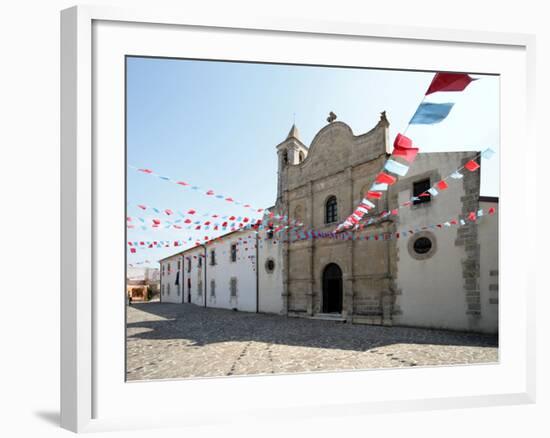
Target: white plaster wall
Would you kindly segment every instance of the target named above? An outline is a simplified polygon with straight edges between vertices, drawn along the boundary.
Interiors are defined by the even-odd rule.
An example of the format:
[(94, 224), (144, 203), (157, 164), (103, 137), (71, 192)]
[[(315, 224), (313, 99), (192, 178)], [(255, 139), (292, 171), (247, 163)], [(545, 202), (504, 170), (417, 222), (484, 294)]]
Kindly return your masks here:
[[(435, 236), (437, 248), (433, 256), (425, 260), (417, 260), (410, 255), (407, 247), (409, 239), (414, 239), (414, 234), (397, 240), (399, 262), (398, 260), (397, 287), (403, 293), (397, 297), (396, 302), (402, 310), (402, 314), (394, 317), (395, 324), (460, 330), (468, 330), (468, 319), (466, 313), (466, 299), (463, 284), (461, 260), (465, 257), (464, 246), (454, 246), (457, 235), (457, 226), (430, 229)], [(463, 189), (462, 180), (449, 180), (449, 189), (433, 198), (429, 206), (421, 208), (404, 208), (400, 210), (398, 230), (419, 227), (444, 222), (461, 214)], [(439, 153), (419, 154), (406, 178), (437, 168), (442, 178), (460, 166), (460, 159), (471, 153)], [(400, 204), (409, 200), (412, 195), (412, 180), (409, 188), (402, 188), (398, 196)]]
[[(207, 307), (234, 309), (241, 311), (256, 312), (256, 292), (257, 288), (256, 279), (256, 240), (254, 231), (244, 230), (239, 232), (231, 233), (224, 239), (207, 246), (207, 284), (208, 288)], [(237, 278), (237, 297), (231, 297), (230, 282), (232, 277)], [(235, 262), (231, 261), (231, 247), (233, 243), (237, 244), (237, 258)], [(211, 250), (216, 250), (216, 265), (211, 264)], [(211, 295), (211, 280), (215, 280), (215, 297)]]
[[(283, 290), (282, 257), (282, 253), (283, 245), (276, 239), (265, 239), (266, 235), (265, 231), (260, 231), (259, 236), (259, 259), (258, 263), (259, 283), (259, 312), (274, 313), (279, 314), (283, 312), (283, 305), (282, 294)], [(273, 272), (269, 273), (265, 267), (266, 261), (271, 258), (275, 263), (275, 268)]]
[[(175, 284), (178, 270), (178, 261), (181, 262), (182, 258), (181, 254), (175, 254), (161, 262), (161, 289), (160, 298), (161, 302), (170, 303), (181, 303), (183, 298), (182, 294), (183, 288), (182, 274), (180, 268), (180, 273), (179, 286)], [(170, 271), (168, 271), (168, 265), (170, 265)], [(164, 267), (164, 275), (163, 272), (163, 265)], [(170, 289), (168, 292), (168, 285)]]
[[(498, 290), (490, 290), (490, 285), (496, 285), (498, 288), (499, 280), (498, 269), (499, 269), (498, 246), (498, 203), (494, 202), (480, 202), (480, 206), (484, 211), (485, 216), (479, 221), (478, 230), (480, 249), (480, 288), (481, 314), (480, 329), (485, 332), (498, 333), (499, 309), (498, 301), (499, 297)], [(491, 207), (495, 207), (496, 211), (494, 215), (487, 215), (487, 210)]]

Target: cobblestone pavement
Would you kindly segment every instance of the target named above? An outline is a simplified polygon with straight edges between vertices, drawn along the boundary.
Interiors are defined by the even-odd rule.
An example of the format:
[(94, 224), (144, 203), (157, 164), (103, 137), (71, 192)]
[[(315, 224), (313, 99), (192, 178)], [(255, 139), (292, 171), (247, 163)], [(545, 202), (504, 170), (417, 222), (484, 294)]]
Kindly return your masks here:
[(464, 333), (413, 328), (354, 325), (335, 322), (240, 312), (220, 309), (207, 309), (190, 304), (145, 303), (128, 306), (127, 321), (127, 379), (134, 380), (304, 372), (338, 370), (498, 362), (498, 342), (497, 337)]

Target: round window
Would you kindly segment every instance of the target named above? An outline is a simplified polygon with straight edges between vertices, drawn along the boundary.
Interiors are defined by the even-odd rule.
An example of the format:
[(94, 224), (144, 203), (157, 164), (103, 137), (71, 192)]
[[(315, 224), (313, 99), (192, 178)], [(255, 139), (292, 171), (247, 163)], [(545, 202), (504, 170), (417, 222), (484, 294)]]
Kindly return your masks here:
[(275, 261), (272, 259), (268, 259), (265, 264), (265, 268), (268, 273), (272, 273), (274, 271), (275, 267)]
[(429, 252), (431, 250), (432, 246), (432, 242), (429, 238), (425, 237), (421, 237), (417, 239), (416, 239), (413, 246), (414, 251), (418, 254), (425, 254)]

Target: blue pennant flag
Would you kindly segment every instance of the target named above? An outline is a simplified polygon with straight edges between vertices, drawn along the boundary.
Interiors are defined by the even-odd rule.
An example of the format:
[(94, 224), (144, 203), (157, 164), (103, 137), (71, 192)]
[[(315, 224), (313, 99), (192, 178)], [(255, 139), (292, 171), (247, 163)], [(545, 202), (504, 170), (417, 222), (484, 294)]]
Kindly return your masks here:
[(422, 103), (417, 110), (412, 118), (409, 123), (412, 124), (433, 124), (438, 123), (445, 119), (448, 115), (454, 104), (452, 103)]

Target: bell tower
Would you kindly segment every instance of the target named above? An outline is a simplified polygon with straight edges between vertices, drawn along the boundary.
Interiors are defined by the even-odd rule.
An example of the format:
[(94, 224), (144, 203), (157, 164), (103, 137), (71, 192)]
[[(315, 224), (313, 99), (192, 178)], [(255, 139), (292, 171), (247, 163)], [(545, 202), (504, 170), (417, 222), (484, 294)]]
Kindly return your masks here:
[(281, 202), (284, 190), (286, 189), (286, 182), (287, 170), (289, 166), (294, 166), (299, 165), (307, 158), (308, 148), (299, 140), (299, 132), (295, 124), (293, 124), (285, 140), (277, 146), (278, 164), (277, 204)]

